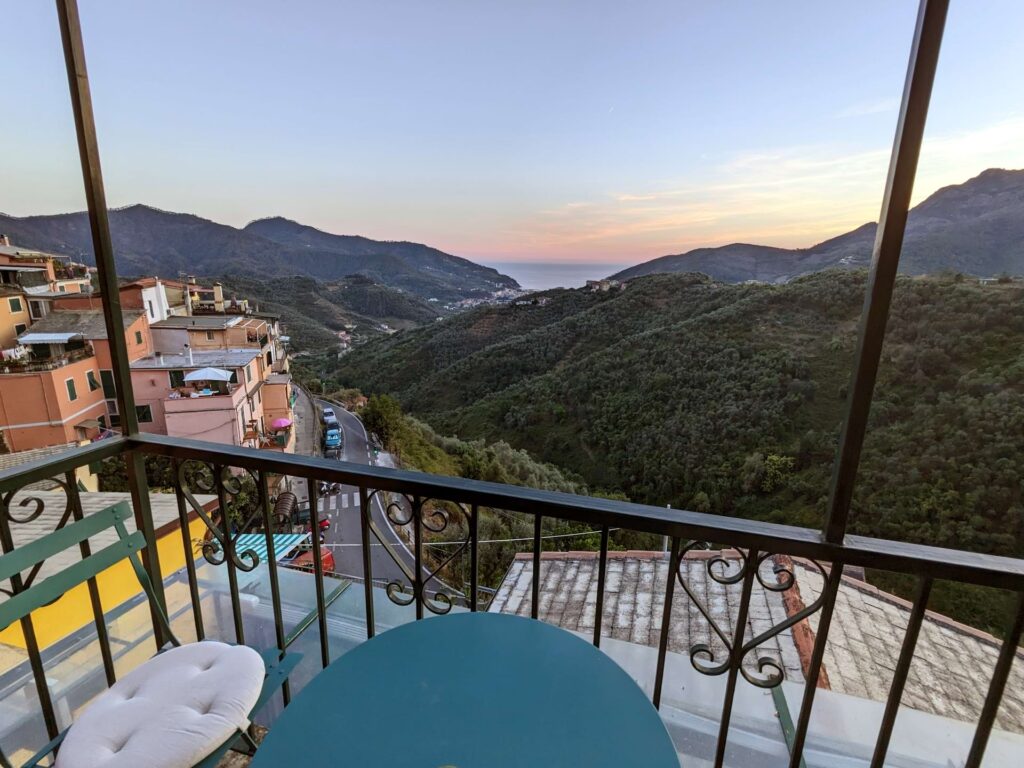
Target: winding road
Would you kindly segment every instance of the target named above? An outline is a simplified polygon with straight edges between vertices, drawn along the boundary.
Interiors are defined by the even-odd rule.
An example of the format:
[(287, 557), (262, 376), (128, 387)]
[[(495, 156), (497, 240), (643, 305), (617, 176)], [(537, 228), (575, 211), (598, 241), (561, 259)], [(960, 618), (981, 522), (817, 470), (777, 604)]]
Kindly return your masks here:
[[(331, 521), (323, 543), (331, 549), (335, 559), (336, 572), (340, 575), (359, 579), (363, 578), (360, 498), (357, 486), (343, 485), (339, 493), (321, 497), (317, 502), (321, 517)], [(385, 545), (371, 535), (371, 562), (372, 576), (375, 583), (385, 582), (397, 579), (404, 583), (408, 582), (405, 575), (392, 556), (399, 558), (412, 573), (415, 567), (413, 555), (396, 533), (387, 519), (379, 496), (374, 496), (371, 502), (371, 518), (384, 539)], [(363, 424), (356, 416), (337, 404), (318, 399), (315, 402), (317, 413), (325, 407), (333, 408), (343, 431), (343, 451), (340, 460), (370, 465), (374, 463), (374, 450)]]

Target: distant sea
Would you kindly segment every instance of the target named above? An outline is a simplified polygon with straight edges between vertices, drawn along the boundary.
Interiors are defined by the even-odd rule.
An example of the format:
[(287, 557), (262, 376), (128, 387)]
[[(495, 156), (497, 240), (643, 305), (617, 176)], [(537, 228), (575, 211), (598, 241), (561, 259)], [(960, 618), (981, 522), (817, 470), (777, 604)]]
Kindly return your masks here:
[(515, 279), (523, 288), (533, 290), (544, 290), (554, 288), (575, 288), (584, 286), (587, 280), (595, 280), (605, 278), (629, 266), (628, 264), (587, 263), (489, 262), (479, 262)]

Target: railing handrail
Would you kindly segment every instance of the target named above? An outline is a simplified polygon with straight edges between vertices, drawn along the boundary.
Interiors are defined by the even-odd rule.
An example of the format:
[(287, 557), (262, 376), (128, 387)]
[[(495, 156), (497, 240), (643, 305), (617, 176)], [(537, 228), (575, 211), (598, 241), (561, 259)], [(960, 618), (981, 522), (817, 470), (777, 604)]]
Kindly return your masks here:
[(131, 449), (181, 459), (197, 459), (232, 466), (318, 480), (327, 480), (374, 490), (390, 491), (535, 515), (624, 528), (685, 539), (696, 539), (831, 562), (932, 577), (1024, 592), (1024, 559), (1014, 558), (848, 534), (840, 543), (828, 543), (820, 530), (559, 492), (306, 456), (299, 456), (153, 434), (142, 434), (131, 438), (119, 437), (75, 449), (0, 472), (0, 494)]
[(38, 481), (52, 478), (86, 465), (122, 454), (131, 448), (129, 440), (121, 435), (97, 441), (83, 446), (77, 446), (66, 451), (14, 466), (0, 471), (0, 495)]

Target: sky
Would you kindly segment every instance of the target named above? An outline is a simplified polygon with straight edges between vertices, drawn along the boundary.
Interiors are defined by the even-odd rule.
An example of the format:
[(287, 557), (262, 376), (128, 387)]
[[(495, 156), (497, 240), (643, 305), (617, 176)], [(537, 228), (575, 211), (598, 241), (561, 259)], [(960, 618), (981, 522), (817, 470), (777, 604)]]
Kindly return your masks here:
[[(741, 241), (791, 247), (808, 246), (877, 218), (916, 14), (912, 0), (721, 2), (698, 0), (380, 0), (370, 3), (347, 0), (178, 0), (173, 3), (131, 0), (79, 0), (108, 200), (115, 207), (140, 202), (237, 226), (263, 216), (282, 215), (334, 233), (423, 242), (475, 260), (628, 264), (697, 247)], [(990, 167), (1024, 168), (1024, 52), (1019, 43), (1024, 7), (1020, 0), (974, 0), (952, 3), (915, 192), (915, 201)], [(19, 216), (80, 210), (85, 206), (54, 3), (37, 0), (4, 0), (0, 8), (4, 37), (0, 65), (0, 211)]]

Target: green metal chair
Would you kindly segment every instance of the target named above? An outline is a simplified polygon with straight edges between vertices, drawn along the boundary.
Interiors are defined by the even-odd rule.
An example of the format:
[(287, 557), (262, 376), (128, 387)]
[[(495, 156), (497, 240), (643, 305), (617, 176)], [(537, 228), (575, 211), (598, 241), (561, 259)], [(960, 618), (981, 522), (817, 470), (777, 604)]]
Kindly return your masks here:
[[(127, 682), (128, 678), (145, 679), (147, 667), (159, 659), (169, 680), (166, 661), (175, 654), (217, 651), (213, 646), (224, 648), (223, 644), (202, 642), (183, 646), (173, 635), (167, 617), (156, 598), (151, 581), (138, 556), (147, 543), (141, 532), (128, 533), (124, 521), (132, 517), (132, 511), (127, 502), (121, 502), (0, 556), (0, 584), (51, 557), (111, 528), (117, 532), (118, 541), (13, 595), (0, 605), (0, 631), (28, 616), (37, 609), (51, 603), (68, 591), (127, 558), (171, 647), (158, 651), (158, 655), (135, 670), (120, 682)], [(296, 654), (282, 655), (276, 648), (262, 654), (264, 676), (258, 697), (248, 713), (250, 719), (283, 684), (301, 657)], [(244, 728), (239, 727), (224, 741), (192, 763), (196, 768), (212, 768), (237, 742), (248, 751), (255, 750), (255, 745)], [(42, 761), (51, 755), (58, 768), (62, 761), (58, 751), (76, 724), (72, 724), (23, 764), (22, 768), (43, 765)], [(87, 707), (80, 720), (88, 717), (90, 709), (114, 692), (110, 688)], [(130, 696), (122, 697), (114, 704), (130, 712)], [(14, 768), (11, 762), (0, 750), (0, 768)], [(152, 708), (154, 699), (150, 692), (145, 702)]]

